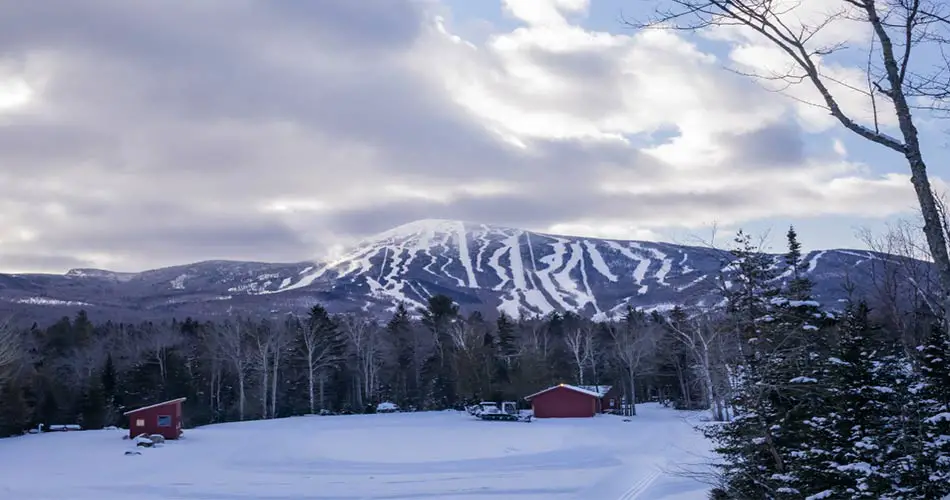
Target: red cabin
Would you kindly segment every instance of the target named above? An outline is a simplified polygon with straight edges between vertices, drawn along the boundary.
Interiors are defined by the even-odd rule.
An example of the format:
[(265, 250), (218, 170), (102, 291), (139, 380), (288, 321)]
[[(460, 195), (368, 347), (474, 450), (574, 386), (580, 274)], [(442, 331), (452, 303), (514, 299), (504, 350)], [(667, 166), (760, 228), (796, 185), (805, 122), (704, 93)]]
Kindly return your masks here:
[(573, 418), (592, 417), (609, 409), (618, 407), (615, 393), (610, 386), (576, 386), (565, 384), (559, 384), (524, 398), (531, 403), (535, 418)]
[(166, 439), (178, 439), (182, 433), (181, 427), (182, 413), (181, 404), (187, 399), (183, 397), (133, 410), (123, 413), (129, 417), (129, 433), (130, 439), (143, 434), (160, 434)]

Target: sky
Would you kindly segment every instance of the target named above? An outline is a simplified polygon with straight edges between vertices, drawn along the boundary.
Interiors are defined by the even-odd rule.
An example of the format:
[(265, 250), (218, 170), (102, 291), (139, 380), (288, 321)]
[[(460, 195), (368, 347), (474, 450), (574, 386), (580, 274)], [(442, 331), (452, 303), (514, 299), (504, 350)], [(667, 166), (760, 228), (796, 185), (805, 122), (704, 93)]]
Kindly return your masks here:
[[(824, 111), (800, 102), (814, 96), (804, 86), (780, 93), (726, 68), (770, 68), (782, 60), (759, 40), (728, 30), (696, 34), (656, 30), (641, 32), (622, 25), (620, 15), (642, 17), (653, 2), (642, 0), (381, 0), (272, 1), (260, 0), (78, 0), (42, 2), (0, 1), (0, 256), (0, 272), (61, 272), (81, 266), (130, 271), (215, 259), (289, 262), (325, 258), (363, 238), (416, 219), (455, 219), (573, 235), (691, 243), (708, 237), (714, 224), (725, 246), (730, 231), (771, 232), (778, 251), (786, 228), (794, 223), (806, 248), (863, 248), (857, 228), (882, 232), (889, 222), (914, 215), (915, 200), (902, 156), (849, 134)], [(948, 123), (922, 116), (919, 126), (937, 189), (944, 190)], [(863, 82), (862, 64), (843, 58), (831, 68), (842, 81)], [(862, 96), (839, 87), (843, 106), (859, 118), (870, 117)], [(864, 27), (844, 24), (830, 34), (860, 44), (868, 35)], [(805, 0), (806, 7), (820, 10), (821, 0)]]

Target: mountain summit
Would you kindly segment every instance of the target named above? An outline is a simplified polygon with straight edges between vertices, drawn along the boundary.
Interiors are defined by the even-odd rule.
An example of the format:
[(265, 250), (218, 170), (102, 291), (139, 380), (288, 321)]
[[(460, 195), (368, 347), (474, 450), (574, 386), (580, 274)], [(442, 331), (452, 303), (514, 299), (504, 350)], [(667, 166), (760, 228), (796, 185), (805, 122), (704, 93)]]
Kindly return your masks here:
[[(467, 309), (495, 309), (515, 316), (571, 311), (594, 317), (612, 317), (629, 306), (663, 311), (677, 304), (711, 306), (721, 301), (716, 289), (720, 276), (728, 281), (731, 256), (727, 251), (655, 242), (628, 241), (553, 235), (512, 228), (448, 220), (422, 220), (399, 226), (365, 240), (333, 261), (278, 264), (252, 262), (211, 261), (134, 273), (116, 273), (100, 270), (74, 270), (62, 275), (0, 275), (0, 312), (16, 309), (35, 315), (64, 315), (63, 309), (82, 308), (112, 317), (131, 318), (174, 315), (201, 317), (228, 313), (267, 314), (301, 312), (318, 302), (335, 311), (358, 309), (384, 314), (400, 302), (419, 308), (434, 294), (447, 294)], [(883, 257), (869, 251), (824, 250), (806, 254), (807, 274), (816, 284), (816, 295), (827, 302), (842, 299), (841, 279), (846, 273), (860, 284), (870, 262)], [(775, 268), (780, 274), (786, 265), (780, 255), (774, 255)]]

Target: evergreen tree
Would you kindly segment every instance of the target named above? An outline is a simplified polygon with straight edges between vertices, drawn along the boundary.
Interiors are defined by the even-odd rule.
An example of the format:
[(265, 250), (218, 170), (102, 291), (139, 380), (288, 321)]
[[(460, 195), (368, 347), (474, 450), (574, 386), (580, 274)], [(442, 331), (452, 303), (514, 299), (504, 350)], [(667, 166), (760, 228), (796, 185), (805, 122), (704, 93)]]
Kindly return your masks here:
[(516, 325), (507, 314), (501, 313), (496, 321), (497, 340), (495, 345), (497, 350), (498, 356), (509, 365), (511, 361), (517, 353), (517, 348), (515, 336), (515, 331)]
[(0, 437), (6, 437), (21, 434), (29, 425), (31, 418), (31, 412), (24, 397), (22, 388), (17, 380), (12, 380), (0, 388)]
[(104, 425), (115, 425), (118, 420), (119, 410), (121, 402), (118, 400), (116, 392), (116, 372), (115, 367), (111, 353), (107, 355), (101, 378), (101, 384), (105, 406)]
[(792, 299), (805, 300), (809, 298), (812, 285), (811, 281), (804, 275), (806, 269), (804, 269), (803, 256), (801, 252), (801, 245), (794, 227), (790, 226), (786, 236), (788, 249), (784, 257), (790, 275), (790, 279), (788, 285), (788, 297)]
[(456, 383), (453, 364), (454, 354), (453, 343), (450, 336), (450, 330), (457, 321), (462, 321), (459, 317), (459, 308), (450, 297), (436, 294), (428, 299), (428, 307), (422, 310), (422, 323), (431, 332), (438, 348), (430, 359), (426, 362), (424, 372), (432, 383), (426, 398), (425, 406), (435, 409), (452, 407), (456, 402)]
[(107, 403), (101, 384), (97, 383), (93, 383), (84, 391), (80, 400), (80, 408), (79, 423), (86, 429), (101, 429), (106, 425), (105, 421), (108, 414)]
[(795, 460), (802, 483), (798, 489), (831, 498), (870, 499), (895, 498), (897, 481), (889, 469), (899, 457), (900, 444), (904, 438), (901, 424), (902, 401), (899, 395), (907, 393), (905, 361), (896, 345), (884, 336), (879, 326), (871, 323), (868, 306), (862, 302), (848, 305), (838, 329), (838, 341), (827, 361), (824, 385), (828, 395), (825, 401), (806, 422), (810, 426), (809, 445)]
[(938, 322), (933, 326), (931, 334), (927, 342), (918, 348), (921, 354), (919, 379), (912, 389), (916, 397), (919, 422), (918, 449), (913, 457), (907, 457), (901, 481), (903, 498), (914, 499), (938, 499), (950, 494), (950, 337)]
[(815, 302), (804, 300), (789, 300), (775, 284), (771, 258), (755, 249), (749, 236), (740, 231), (736, 239), (737, 248), (734, 252), (732, 288), (725, 288), (729, 311), (736, 326), (743, 360), (732, 402), (737, 414), (733, 420), (720, 426), (707, 428), (706, 435), (713, 440), (723, 461), (719, 466), (726, 492), (736, 499), (797, 499), (807, 495), (802, 491), (803, 479), (794, 462), (810, 442), (808, 419), (824, 401), (821, 386), (822, 358), (827, 355), (827, 347), (820, 344), (829, 321)]

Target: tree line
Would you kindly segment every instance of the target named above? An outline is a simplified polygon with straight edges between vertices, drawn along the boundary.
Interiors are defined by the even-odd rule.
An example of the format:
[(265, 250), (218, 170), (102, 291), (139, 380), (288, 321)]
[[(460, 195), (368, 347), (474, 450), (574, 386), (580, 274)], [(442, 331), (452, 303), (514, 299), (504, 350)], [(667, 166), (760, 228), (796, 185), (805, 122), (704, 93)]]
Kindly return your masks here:
[(185, 397), (185, 424), (191, 426), (220, 422), (319, 413), (362, 413), (387, 400), (407, 409), (436, 410), (459, 407), (482, 400), (523, 401), (524, 396), (556, 384), (619, 385), (629, 401), (678, 399), (685, 408), (702, 404), (702, 393), (690, 368), (691, 358), (686, 346), (665, 334), (663, 315), (628, 309), (618, 321), (597, 323), (571, 312), (516, 319), (503, 314), (464, 313), (448, 296), (434, 295), (423, 310), (411, 310), (399, 304), (385, 322), (361, 312), (334, 314), (315, 304), (306, 315), (289, 315), (280, 319), (236, 316), (219, 321), (175, 320), (129, 324), (108, 321), (97, 323), (83, 311), (45, 327), (5, 328), (0, 360), (0, 434), (12, 435), (41, 424), (79, 424), (87, 428), (125, 424), (122, 411), (176, 397)]

